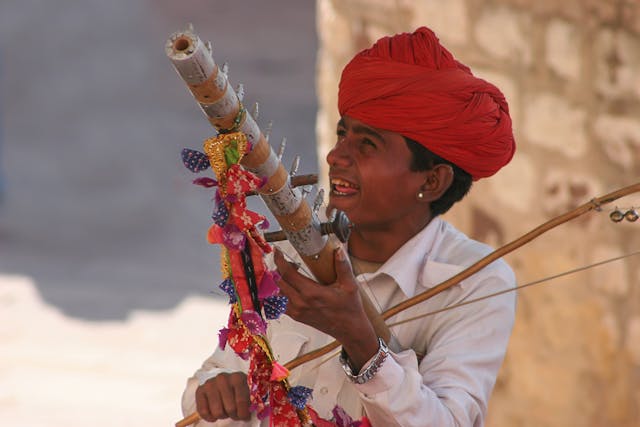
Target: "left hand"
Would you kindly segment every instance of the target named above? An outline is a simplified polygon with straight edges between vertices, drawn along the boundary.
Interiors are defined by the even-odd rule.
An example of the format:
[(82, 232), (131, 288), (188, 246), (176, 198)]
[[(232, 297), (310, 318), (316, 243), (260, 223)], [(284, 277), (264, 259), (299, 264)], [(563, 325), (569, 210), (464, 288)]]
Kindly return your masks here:
[[(281, 293), (288, 297), (287, 314), (299, 322), (304, 323), (332, 336), (340, 342), (354, 362), (358, 359), (364, 358), (363, 363), (376, 353), (378, 346), (377, 335), (364, 310), (358, 288), (358, 284), (355, 278), (345, 250), (340, 248), (334, 252), (334, 262), (337, 278), (336, 282), (328, 285), (322, 285), (298, 272), (296, 265), (286, 261), (283, 255), (277, 248), (274, 255), (274, 260), (282, 279), (279, 283)], [(356, 353), (362, 353), (359, 357)]]

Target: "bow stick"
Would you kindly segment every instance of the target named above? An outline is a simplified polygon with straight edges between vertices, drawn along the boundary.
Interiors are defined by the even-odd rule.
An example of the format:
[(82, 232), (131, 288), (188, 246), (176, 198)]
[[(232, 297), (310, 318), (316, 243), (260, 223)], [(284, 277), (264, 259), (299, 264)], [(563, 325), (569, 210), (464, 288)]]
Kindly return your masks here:
[[(640, 191), (640, 182), (593, 199), (576, 208), (554, 218), (544, 223), (509, 243), (495, 250), (466, 269), (446, 280), (438, 285), (400, 303), (390, 308), (382, 313), (382, 318), (386, 320), (393, 316), (430, 298), (446, 290), (479, 271), (494, 261), (517, 249), (550, 230), (593, 210), (600, 210), (603, 205), (610, 203), (620, 198)], [(339, 343), (335, 341), (325, 346), (296, 358), (284, 365), (289, 369), (293, 369), (303, 364), (316, 359), (330, 352), (338, 347)]]

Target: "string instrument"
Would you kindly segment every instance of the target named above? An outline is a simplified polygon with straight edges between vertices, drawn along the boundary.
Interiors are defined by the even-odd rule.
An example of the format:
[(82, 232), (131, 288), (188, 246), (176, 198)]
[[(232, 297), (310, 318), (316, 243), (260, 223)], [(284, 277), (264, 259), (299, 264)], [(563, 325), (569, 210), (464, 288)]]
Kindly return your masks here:
[[(206, 178), (194, 181), (206, 187), (218, 186), (217, 198), (225, 199), (213, 216), (217, 223), (209, 232), (209, 242), (214, 243), (226, 242), (234, 238), (232, 233), (222, 234), (228, 231), (229, 216), (236, 216), (234, 224), (247, 235), (236, 237), (250, 241), (237, 251), (229, 250), (223, 258), (223, 275), (232, 281), (247, 280), (249, 293), (239, 286), (232, 288), (228, 281), (223, 289), (239, 300), (243, 313), (237, 312), (238, 319), (248, 312), (259, 315), (261, 304), (257, 297), (257, 286), (265, 272), (260, 269), (259, 251), (268, 252), (269, 248), (264, 239), (265, 235), (257, 231), (254, 226), (260, 222), (255, 214), (228, 202), (231, 191), (234, 198), (255, 194), (260, 196), (281, 227), (282, 231), (265, 234), (271, 240), (286, 238), (297, 252), (315, 278), (322, 284), (335, 283), (334, 253), (349, 236), (349, 223), (344, 213), (336, 212), (328, 223), (321, 223), (317, 214), (318, 205), (314, 208), (309, 204), (299, 186), (313, 182), (313, 177), (293, 177), (295, 171), (288, 173), (269, 143), (265, 135), (242, 103), (243, 90), (235, 91), (230, 85), (226, 70), (213, 61), (211, 43), (203, 43), (191, 26), (184, 31), (172, 34), (165, 44), (165, 52), (179, 75), (184, 81), (211, 125), (216, 129), (218, 136), (205, 141), (204, 153), (194, 150), (183, 150), (183, 161), (194, 173), (210, 167), (215, 171), (218, 181)], [(377, 334), (389, 343), (391, 335), (389, 328), (365, 294), (361, 293), (364, 308)], [(191, 424), (200, 418), (196, 413), (175, 425), (182, 426)], [(254, 314), (253, 319), (240, 319), (241, 323), (249, 324), (261, 323)], [(264, 338), (257, 338), (258, 342), (269, 353)], [(243, 194), (233, 192), (241, 185)], [(230, 271), (244, 273), (237, 278)], [(251, 332), (258, 336), (261, 332), (258, 328)], [(229, 162), (234, 157), (237, 163)]]

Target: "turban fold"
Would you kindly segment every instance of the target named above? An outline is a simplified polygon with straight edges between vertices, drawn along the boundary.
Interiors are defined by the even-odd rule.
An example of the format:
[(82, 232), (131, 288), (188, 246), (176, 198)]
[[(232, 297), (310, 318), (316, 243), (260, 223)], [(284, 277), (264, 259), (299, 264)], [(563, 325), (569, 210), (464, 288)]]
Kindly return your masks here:
[(371, 48), (361, 51), (344, 68), (339, 86), (338, 107), (341, 116), (347, 115), (374, 127), (398, 133), (418, 142), (434, 153), (458, 166), (470, 174), (474, 180), (492, 175), (511, 160), (515, 150), (515, 146), (508, 106), (504, 96), (497, 87), (473, 75), (468, 67), (456, 60), (451, 53), (440, 44), (435, 34), (429, 28), (421, 27), (413, 33), (405, 33), (380, 39)]

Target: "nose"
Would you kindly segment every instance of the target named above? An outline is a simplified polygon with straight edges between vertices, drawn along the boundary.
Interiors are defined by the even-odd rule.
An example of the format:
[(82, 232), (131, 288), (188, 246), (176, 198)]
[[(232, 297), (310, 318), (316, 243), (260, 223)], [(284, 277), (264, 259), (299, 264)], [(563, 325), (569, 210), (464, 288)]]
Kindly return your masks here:
[(339, 139), (332, 149), (327, 153), (326, 160), (329, 166), (333, 166), (344, 167), (349, 166), (351, 162), (351, 156), (349, 150), (348, 145), (344, 137)]

